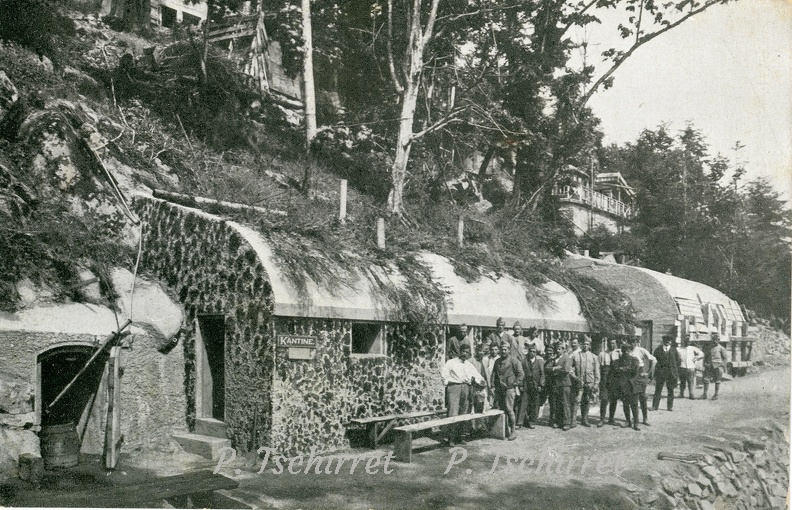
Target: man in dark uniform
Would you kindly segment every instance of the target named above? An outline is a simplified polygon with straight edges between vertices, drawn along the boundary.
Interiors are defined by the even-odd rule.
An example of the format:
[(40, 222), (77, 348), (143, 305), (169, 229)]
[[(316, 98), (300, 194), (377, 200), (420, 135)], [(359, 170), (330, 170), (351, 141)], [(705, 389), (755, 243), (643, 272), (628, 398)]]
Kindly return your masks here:
[(556, 414), (555, 426), (560, 426), (565, 431), (570, 430), (572, 423), (572, 398), (571, 394), (572, 386), (572, 375), (574, 370), (571, 359), (565, 352), (563, 344), (559, 342), (554, 345), (555, 352), (555, 356), (552, 362), (549, 366), (549, 374), (553, 379), (553, 398), (555, 402)]
[(532, 422), (535, 423), (538, 417), (540, 403), (539, 402), (539, 396), (545, 384), (544, 363), (543, 358), (537, 356), (535, 345), (528, 344), (528, 354), (522, 358), (522, 362), (524, 375), (523, 386), (523, 391), (518, 419), (518, 423), (532, 429)]
[(666, 334), (662, 338), (662, 345), (657, 347), (654, 352), (654, 356), (657, 360), (655, 367), (655, 388), (652, 410), (657, 411), (660, 403), (663, 386), (667, 388), (667, 408), (669, 412), (673, 410), (674, 393), (679, 375), (680, 358), (677, 350), (672, 344), (672, 337)]
[(522, 386), (524, 375), (521, 362), (516, 358), (510, 354), (511, 346), (508, 341), (501, 342), (501, 357), (496, 361), (493, 372), (493, 382), (497, 407), (505, 412), (507, 420), (507, 439), (512, 440), (516, 439), (516, 416), (514, 410), (514, 403), (518, 389)]
[(626, 427), (631, 427), (635, 430), (640, 430), (638, 426), (638, 395), (644, 388), (641, 378), (639, 360), (631, 355), (632, 346), (626, 342), (622, 344), (620, 357), (612, 362), (609, 376), (613, 381), (613, 386), (609, 389), (610, 397), (609, 423), (613, 422), (617, 400), (622, 399), (624, 412), (627, 423)]

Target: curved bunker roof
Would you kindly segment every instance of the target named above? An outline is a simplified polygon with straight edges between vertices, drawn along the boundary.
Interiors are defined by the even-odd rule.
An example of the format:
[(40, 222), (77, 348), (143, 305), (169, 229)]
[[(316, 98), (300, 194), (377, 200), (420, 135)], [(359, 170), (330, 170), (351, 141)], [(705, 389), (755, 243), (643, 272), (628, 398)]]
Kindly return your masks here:
[(568, 267), (615, 287), (624, 293), (631, 301), (638, 319), (673, 326), (679, 315), (696, 317), (696, 323), (706, 323), (703, 308), (710, 305), (726, 320), (743, 322), (744, 320), (739, 304), (718, 290), (704, 284), (640, 267), (631, 266), (570, 254), (564, 263)]
[[(535, 296), (536, 292), (511, 276), (482, 276), (478, 282), (469, 283), (455, 273), (452, 264), (444, 257), (426, 252), (419, 255), (420, 259), (431, 269), (435, 279), (447, 292), (447, 322), (451, 324), (466, 324), (478, 326), (494, 327), (496, 318), (503, 317), (508, 321), (520, 320), (525, 328), (532, 326), (545, 329), (587, 332), (589, 327), (575, 294), (554, 282), (543, 284), (542, 296)], [(398, 304), (383, 291), (383, 285), (405, 290), (407, 284), (405, 277), (394, 268), (362, 267), (349, 271), (339, 267), (339, 275), (345, 284), (332, 287), (314, 281), (306, 275), (304, 288), (298, 289), (283, 271), (269, 243), (261, 234), (246, 226), (231, 221), (227, 224), (237, 231), (253, 248), (269, 276), (274, 304), (274, 314), (282, 316), (332, 318), (366, 321), (402, 321), (403, 315)]]

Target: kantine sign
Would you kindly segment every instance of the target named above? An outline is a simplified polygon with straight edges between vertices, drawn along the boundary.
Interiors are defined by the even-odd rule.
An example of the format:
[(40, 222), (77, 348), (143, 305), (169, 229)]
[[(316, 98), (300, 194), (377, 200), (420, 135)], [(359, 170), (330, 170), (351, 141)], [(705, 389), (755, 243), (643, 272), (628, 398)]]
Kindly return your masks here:
[(277, 346), (282, 347), (306, 347), (315, 348), (317, 344), (317, 336), (286, 335), (277, 335)]

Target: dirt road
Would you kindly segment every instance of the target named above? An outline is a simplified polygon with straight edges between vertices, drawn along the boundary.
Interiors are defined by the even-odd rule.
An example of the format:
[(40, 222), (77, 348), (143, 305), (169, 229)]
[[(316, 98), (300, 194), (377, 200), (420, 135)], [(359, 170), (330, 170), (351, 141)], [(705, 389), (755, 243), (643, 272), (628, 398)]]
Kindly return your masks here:
[[(255, 507), (298, 508), (515, 508), (604, 509), (635, 508), (629, 495), (658, 486), (662, 479), (672, 473), (674, 462), (657, 460), (657, 452), (710, 453), (703, 445), (724, 434), (746, 433), (758, 439), (763, 435), (762, 427), (774, 420), (782, 424), (789, 438), (790, 382), (789, 367), (779, 367), (724, 383), (719, 401), (677, 399), (673, 411), (649, 412), (649, 426), (637, 431), (609, 426), (585, 428), (580, 426), (567, 432), (543, 426), (530, 430), (519, 430), (517, 441), (477, 440), (453, 451), (426, 439), (426, 449), (413, 456), (413, 464), (389, 462), (385, 470), (386, 450), (354, 450), (334, 453), (351, 458), (335, 475), (335, 463), (325, 475), (326, 462), (315, 475), (315, 465), (304, 475), (302, 465), (295, 463), (293, 471), (301, 474), (289, 474), (285, 466), (282, 474), (274, 474), (272, 458), (262, 474), (257, 474), (258, 467), (243, 469), (234, 475), (235, 464), (221, 470), (240, 481), (241, 487), (233, 492), (235, 497)], [(369, 457), (379, 457), (381, 462), (367, 472), (365, 467)], [(363, 458), (350, 476), (351, 459)]]

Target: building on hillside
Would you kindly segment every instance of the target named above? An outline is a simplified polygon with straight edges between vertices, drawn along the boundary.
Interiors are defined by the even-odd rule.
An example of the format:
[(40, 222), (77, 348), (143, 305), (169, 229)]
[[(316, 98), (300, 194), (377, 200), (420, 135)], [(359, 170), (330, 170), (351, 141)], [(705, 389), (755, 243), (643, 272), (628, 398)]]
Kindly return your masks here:
[(571, 220), (578, 232), (584, 234), (598, 226), (602, 226), (615, 234), (629, 228), (628, 222), (634, 213), (635, 206), (634, 202), (635, 192), (618, 172), (597, 174), (569, 166), (553, 189), (553, 195), (559, 202), (559, 210)]
[[(91, 364), (87, 364), (101, 344), (129, 317), (130, 291), (134, 281), (131, 273), (119, 269), (111, 272), (112, 286), (121, 293), (114, 310), (104, 305), (87, 303), (38, 303), (46, 300), (46, 292), (37, 292), (30, 282), (20, 284), (21, 309), (15, 312), (0, 312), (0, 406), (0, 484), (16, 466), (21, 454), (42, 455), (45, 463), (66, 467), (66, 452), (73, 451), (75, 464), (78, 454), (104, 454), (109, 437), (123, 438), (122, 448), (126, 453), (155, 450), (173, 452), (170, 436), (173, 429), (185, 428), (186, 400), (184, 389), (185, 358), (179, 337), (183, 320), (182, 310), (159, 285), (137, 277), (132, 320), (117, 348), (102, 351)], [(78, 289), (99, 297), (99, 283), (93, 278), (83, 282)], [(65, 439), (48, 450), (45, 438), (50, 431), (58, 431)], [(122, 419), (113, 423), (111, 402)], [(111, 376), (108, 367), (111, 356), (117, 369)], [(61, 393), (74, 378), (74, 384), (58, 399)], [(85, 371), (75, 379), (85, 366)]]
[(582, 333), (590, 330), (575, 296), (561, 286), (549, 282), (539, 291), (530, 289), (511, 277), (486, 276), (470, 284), (455, 274), (448, 260), (428, 252), (420, 255), (437, 280), (450, 289), (447, 301), (447, 324), (432, 325), (433, 335), (416, 338), (393, 299), (393, 291), (406, 290), (407, 280), (397, 269), (342, 268), (317, 252), (309, 256), (331, 273), (334, 283), (318, 282), (315, 277), (301, 272), (301, 284), (296, 284), (289, 263), (278, 258), (274, 238), (208, 213), (149, 197), (136, 197), (135, 208), (145, 225), (143, 266), (168, 285), (183, 305), (187, 318), (184, 343), (186, 370), (187, 420), (195, 433), (183, 441), (212, 442), (212, 435), (230, 436), (235, 447), (247, 451), (266, 445), (286, 455), (308, 452), (313, 445), (321, 451), (348, 445), (350, 419), (444, 408), (444, 392), (439, 372), (445, 360), (445, 342), (449, 329), (466, 322), (474, 344), (480, 343), (501, 315), (511, 324), (518, 319), (526, 329), (534, 325), (548, 335)]
[(662, 336), (672, 334), (679, 345), (682, 335), (689, 335), (691, 342), (700, 346), (709, 341), (711, 333), (717, 332), (731, 354), (731, 369), (740, 370), (752, 365), (750, 359), (753, 339), (749, 337), (747, 321), (738, 303), (716, 289), (703, 284), (644, 268), (615, 263), (572, 254), (564, 262), (567, 267), (619, 289), (630, 299), (643, 332), (642, 345), (650, 350), (660, 345)]

